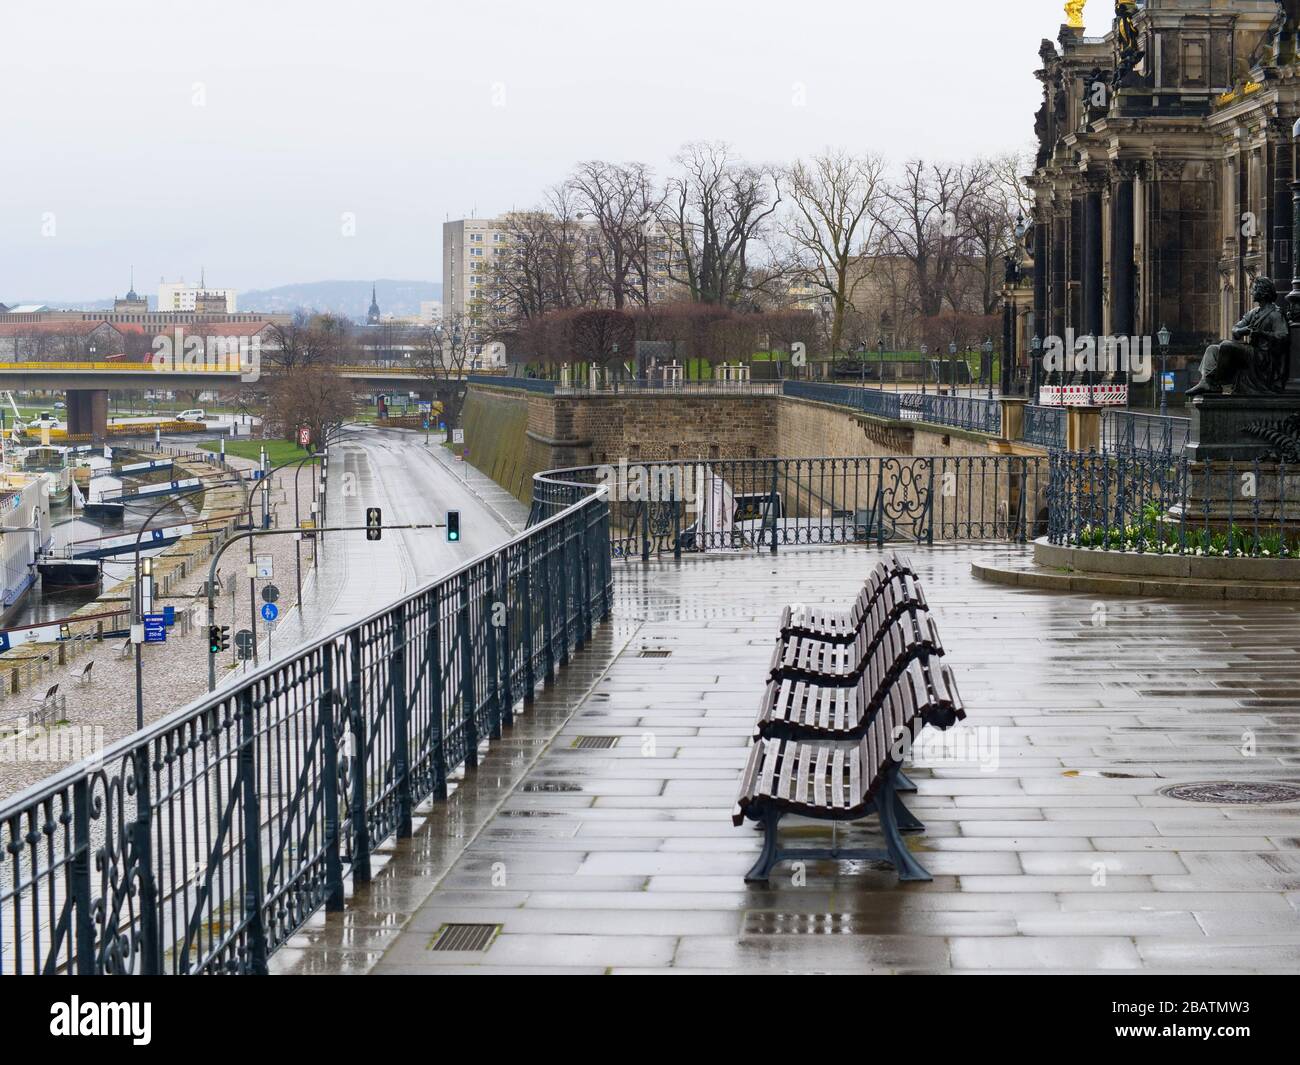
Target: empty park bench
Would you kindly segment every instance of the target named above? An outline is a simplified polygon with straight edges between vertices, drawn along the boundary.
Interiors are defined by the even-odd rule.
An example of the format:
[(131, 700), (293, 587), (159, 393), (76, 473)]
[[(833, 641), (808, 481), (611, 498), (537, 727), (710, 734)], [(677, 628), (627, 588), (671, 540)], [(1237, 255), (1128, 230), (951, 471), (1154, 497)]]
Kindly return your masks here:
[[(903, 843), (902, 833), (925, 830), (903, 804), (898, 793), (916, 790), (902, 771), (911, 740), (925, 726), (947, 730), (966, 717), (950, 667), (942, 660), (943, 648), (918, 586), (896, 600), (895, 608), (881, 607), (883, 588), (903, 577), (915, 580), (909, 564), (895, 556), (887, 567), (878, 567), (849, 612), (823, 612), (817, 624), (830, 617), (855, 627), (851, 642), (820, 641), (789, 630), (790, 610), (783, 616), (782, 631), (756, 724), (756, 739), (743, 774), (732, 822), (754, 821), (766, 833), (762, 853), (745, 880), (766, 883), (775, 864), (786, 859), (890, 861), (902, 881), (932, 879)], [(860, 820), (877, 814), (885, 841), (885, 850), (813, 849), (781, 850), (778, 836), (781, 819), (789, 814), (834, 823)]]
[[(930, 881), (931, 876), (906, 847), (901, 833), (923, 831), (925, 826), (908, 811), (899, 797), (902, 760), (894, 739), (899, 729), (912, 729), (915, 707), (891, 694), (859, 742), (852, 745), (781, 739), (759, 739), (754, 746), (743, 775), (733, 821), (738, 827), (748, 820), (757, 821), (765, 833), (761, 854), (745, 878), (748, 883), (766, 883), (775, 865), (787, 859), (827, 860), (890, 861), (902, 881)], [(779, 824), (785, 816), (792, 815), (833, 822), (855, 822), (873, 814), (878, 815), (885, 843), (884, 851), (846, 848), (780, 849)]]
[(848, 610), (820, 607), (792, 606), (785, 608), (779, 633), (783, 639), (802, 638), (834, 643), (852, 643), (882, 602), (891, 613), (907, 605), (927, 610), (926, 600), (909, 562), (895, 555), (889, 564), (880, 563), (869, 577), (854, 603)]
[(900, 673), (916, 657), (942, 657), (944, 651), (935, 622), (928, 612), (908, 610), (900, 614), (878, 631), (869, 626), (862, 630), (853, 644), (845, 645), (802, 639), (782, 639), (775, 647), (769, 669), (770, 679), (797, 679), (827, 686), (853, 687), (865, 680), (874, 691)]
[(855, 741), (865, 735), (878, 711), (890, 699), (902, 699), (927, 726), (947, 730), (966, 718), (965, 709), (949, 667), (941, 662), (912, 660), (896, 678), (892, 676), (873, 689), (865, 681), (854, 688), (825, 686), (787, 679), (768, 682), (755, 729), (758, 737)]
[(90, 685), (95, 660), (91, 659), (73, 677), (79, 684)]
[(58, 695), (60, 685), (56, 683), (49, 688), (43, 698), (34, 703), (27, 713), (26, 722), (28, 728), (39, 726), (45, 727), (55, 721), (59, 706)]

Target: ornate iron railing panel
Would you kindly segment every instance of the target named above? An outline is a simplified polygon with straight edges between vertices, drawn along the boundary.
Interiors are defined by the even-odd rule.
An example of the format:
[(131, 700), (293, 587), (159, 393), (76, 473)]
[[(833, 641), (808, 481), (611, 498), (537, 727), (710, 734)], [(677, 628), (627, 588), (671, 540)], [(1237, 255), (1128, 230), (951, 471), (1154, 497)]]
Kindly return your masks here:
[(369, 880), (371, 852), (385, 839), (410, 835), (412, 810), (424, 800), (446, 798), (453, 770), (476, 764), (480, 747), (512, 722), (515, 706), (579, 648), (609, 611), (611, 592), (609, 505), (603, 493), (576, 484), (557, 491), (572, 500), (518, 537), (441, 580), (112, 746), (93, 762), (83, 762), (0, 804), (0, 973), (256, 973), (316, 909), (342, 907), (345, 878)]
[(566, 504), (570, 492), (606, 487), (610, 499), (609, 525), (613, 558), (649, 558), (668, 554), (842, 544), (927, 543), (962, 540), (1000, 540), (1018, 542), (1046, 533), (1047, 460), (1041, 456), (970, 456), (711, 460), (691, 462), (635, 463), (574, 469), (539, 476), (534, 483), (534, 518), (542, 518)]
[(1001, 404), (999, 400), (980, 397), (921, 394), (912, 393), (905, 397), (907, 408), (916, 412), (916, 419), (927, 423), (952, 427), (997, 436), (1001, 430)]
[(1036, 404), (1027, 404), (1024, 408), (1023, 416), (1022, 437), (1025, 442), (1039, 446), (1049, 450), (1061, 450), (1067, 446), (1067, 413), (1064, 407), (1041, 406)]
[(1101, 448), (1104, 453), (1158, 456), (1181, 456), (1190, 436), (1190, 418), (1111, 408), (1102, 412)]

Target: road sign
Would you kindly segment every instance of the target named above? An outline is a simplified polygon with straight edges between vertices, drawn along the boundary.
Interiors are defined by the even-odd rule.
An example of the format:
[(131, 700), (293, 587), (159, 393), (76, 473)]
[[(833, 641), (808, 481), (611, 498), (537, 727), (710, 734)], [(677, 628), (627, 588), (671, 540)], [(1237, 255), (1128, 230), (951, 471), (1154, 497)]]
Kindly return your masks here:
[(236, 639), (237, 655), (240, 660), (246, 660), (252, 658), (254, 643), (254, 636), (251, 630), (244, 629), (239, 631), (236, 635)]
[(381, 508), (372, 507), (367, 509), (366, 514), (366, 523), (367, 529), (366, 533), (368, 541), (379, 541), (382, 537), (382, 512)]
[(455, 444), (464, 444), (464, 429), (452, 429), (452, 442)]
[(256, 575), (258, 579), (269, 579), (273, 577), (273, 557), (269, 555), (260, 555), (256, 557)]
[(1175, 379), (1175, 374), (1172, 372), (1166, 372), (1163, 376), (1163, 390), (1166, 392), (1174, 392), (1176, 388)]
[(266, 603), (261, 609), (261, 615), (264, 620), (268, 622), (272, 622), (278, 617), (279, 613), (278, 607), (273, 603)]
[(423, 424), (422, 426), (424, 430), (429, 430), (430, 426), (429, 420), (427, 418), (423, 420)]
[(163, 614), (146, 614), (143, 619), (144, 623), (144, 643), (166, 643), (166, 622)]
[(165, 623), (168, 627), (172, 627), (175, 623), (175, 607), (170, 605), (163, 608), (163, 615)]
[(264, 602), (268, 604), (272, 604), (277, 603), (280, 596), (280, 590), (273, 584), (267, 584), (262, 590), (261, 594)]
[(311, 438), (311, 433), (310, 429), (306, 427), (299, 428), (298, 437), (299, 444), (304, 450), (309, 447)]

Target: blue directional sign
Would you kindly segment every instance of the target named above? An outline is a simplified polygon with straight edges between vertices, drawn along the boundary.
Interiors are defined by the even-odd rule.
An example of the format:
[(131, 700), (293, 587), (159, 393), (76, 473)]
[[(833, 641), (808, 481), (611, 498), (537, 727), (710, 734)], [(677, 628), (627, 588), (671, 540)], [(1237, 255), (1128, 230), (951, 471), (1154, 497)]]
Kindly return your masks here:
[(278, 618), (279, 611), (278, 607), (272, 603), (266, 603), (261, 610), (261, 615), (265, 621), (270, 622), (274, 621)]
[(175, 607), (169, 605), (163, 607), (163, 616), (166, 627), (172, 627), (175, 623)]
[(167, 626), (164, 614), (146, 614), (143, 619), (144, 623), (144, 634), (146, 643), (166, 643), (166, 632)]

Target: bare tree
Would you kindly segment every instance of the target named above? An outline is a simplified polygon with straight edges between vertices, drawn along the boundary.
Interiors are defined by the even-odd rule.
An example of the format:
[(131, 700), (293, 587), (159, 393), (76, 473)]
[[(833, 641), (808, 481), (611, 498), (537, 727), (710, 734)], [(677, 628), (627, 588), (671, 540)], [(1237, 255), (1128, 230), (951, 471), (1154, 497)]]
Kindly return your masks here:
[(274, 324), (269, 331), (266, 362), (270, 372), (288, 372), (307, 367), (335, 365), (345, 363), (355, 347), (349, 323), (337, 315), (298, 311), (288, 325)]
[(417, 334), (415, 363), (420, 374), (431, 382), (431, 389), (439, 398), (443, 405), (444, 418), (449, 429), (459, 427), (468, 385), (467, 379), (471, 330), (469, 321), (462, 316), (452, 316), (444, 321), (422, 329)]
[(668, 182), (660, 216), (671, 250), (667, 260), (671, 279), (684, 285), (692, 301), (727, 306), (739, 305), (751, 286), (751, 257), (759, 247), (766, 227), (781, 201), (779, 177), (769, 169), (746, 164), (733, 157), (727, 144), (699, 142), (687, 145), (675, 159), (680, 172)]
[(307, 427), (311, 432), (311, 439), (318, 442), (325, 439), (329, 431), (351, 416), (355, 408), (351, 385), (326, 365), (301, 365), (290, 371), (281, 372), (270, 384), (267, 400), (266, 416), (269, 427), (283, 439), (293, 439), (298, 428)]
[(663, 198), (655, 192), (650, 170), (641, 163), (614, 164), (598, 160), (581, 163), (568, 182), (582, 213), (594, 222), (599, 236), (593, 247), (595, 267), (604, 299), (615, 309), (622, 310), (631, 302), (644, 306), (650, 302), (650, 252), (652, 228)]
[(911, 264), (917, 310), (923, 318), (938, 315), (947, 301), (951, 305), (952, 286), (967, 256), (970, 236), (962, 230), (962, 215), (974, 198), (982, 195), (991, 177), (987, 163), (951, 164), (929, 164), (919, 159), (908, 163), (900, 183), (888, 187), (884, 196), (884, 208), (876, 217), (885, 238), (885, 253), (901, 256)]
[(841, 351), (845, 312), (854, 302), (855, 293), (865, 277), (859, 264), (873, 249), (872, 228), (883, 207), (883, 162), (875, 156), (855, 157), (844, 152), (829, 150), (807, 161), (797, 161), (784, 172), (791, 209), (781, 228), (788, 242), (795, 276), (829, 299), (830, 320), (829, 341), (831, 351)]

